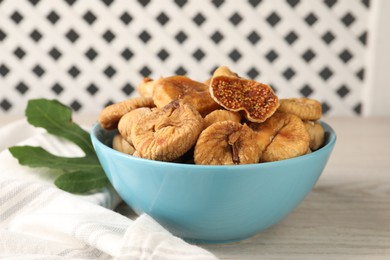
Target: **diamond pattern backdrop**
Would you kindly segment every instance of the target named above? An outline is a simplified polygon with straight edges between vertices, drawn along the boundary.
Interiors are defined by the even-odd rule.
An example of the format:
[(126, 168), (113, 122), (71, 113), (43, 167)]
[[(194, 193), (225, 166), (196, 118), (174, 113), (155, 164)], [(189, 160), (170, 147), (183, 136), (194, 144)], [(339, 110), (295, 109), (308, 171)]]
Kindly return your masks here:
[(359, 115), (362, 107), (361, 96), (364, 78), (369, 2), (357, 0), (253, 0), (246, 1), (224, 0), (171, 0), (167, 1), (147, 0), (38, 0), (22, 1), (0, 0), (0, 114), (11, 113), (23, 115), (27, 99), (40, 97), (55, 98), (70, 106), (78, 113), (97, 114), (106, 105), (136, 95), (135, 87), (146, 76), (154, 78), (176, 74), (183, 74), (200, 81), (206, 80), (218, 65), (226, 65), (239, 74), (272, 85), (280, 98), (304, 96), (319, 99), (326, 115)]

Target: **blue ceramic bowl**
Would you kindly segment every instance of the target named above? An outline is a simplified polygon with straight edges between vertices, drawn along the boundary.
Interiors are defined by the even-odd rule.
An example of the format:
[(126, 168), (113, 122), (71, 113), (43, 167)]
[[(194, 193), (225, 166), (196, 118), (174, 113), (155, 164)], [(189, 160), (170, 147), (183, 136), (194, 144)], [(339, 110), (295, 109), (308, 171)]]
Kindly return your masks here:
[(138, 214), (147, 213), (174, 234), (190, 241), (209, 243), (217, 243), (243, 240), (277, 223), (296, 207), (312, 189), (322, 172), (335, 145), (336, 135), (333, 129), (327, 123), (322, 123), (326, 133), (325, 145), (315, 152), (302, 156), (276, 162), (231, 166), (208, 166), (173, 163), (156, 161), (138, 158), (121, 153), (111, 148), (111, 141), (116, 131), (104, 131), (99, 125), (95, 125), (91, 133), (92, 142), (104, 170), (113, 186), (124, 201)]

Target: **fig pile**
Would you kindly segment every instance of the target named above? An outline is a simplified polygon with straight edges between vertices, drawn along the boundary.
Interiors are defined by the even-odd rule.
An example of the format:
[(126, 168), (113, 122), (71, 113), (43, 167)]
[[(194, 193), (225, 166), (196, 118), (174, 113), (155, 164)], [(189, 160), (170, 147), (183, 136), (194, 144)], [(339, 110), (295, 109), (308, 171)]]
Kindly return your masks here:
[(118, 132), (112, 142), (112, 148), (130, 155), (152, 160), (209, 165), (227, 165), (248, 164), (277, 161), (304, 155), (320, 148), (324, 142), (324, 131), (319, 121), (322, 115), (321, 103), (314, 99), (300, 98), (279, 99), (269, 85), (240, 77), (224, 66), (217, 69), (211, 78), (204, 82), (198, 82), (184, 76), (163, 77), (156, 80), (146, 78), (136, 87), (140, 96), (107, 106), (100, 112), (99, 121), (102, 128), (109, 130), (117, 128)]

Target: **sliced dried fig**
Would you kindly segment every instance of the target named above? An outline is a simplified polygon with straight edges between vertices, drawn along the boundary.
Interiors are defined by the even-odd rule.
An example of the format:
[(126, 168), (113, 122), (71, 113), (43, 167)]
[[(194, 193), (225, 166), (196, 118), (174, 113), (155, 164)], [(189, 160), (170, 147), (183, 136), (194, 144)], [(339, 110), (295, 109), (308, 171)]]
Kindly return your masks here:
[(222, 76), (213, 76), (209, 87), (212, 98), (220, 105), (228, 110), (237, 112), (240, 111), (244, 111), (247, 119), (252, 122), (263, 122), (275, 112), (279, 105), (278, 98), (274, 93), (271, 87), (265, 84), (251, 80), (230, 76), (220, 75)]
[(322, 126), (319, 122), (313, 121), (304, 121), (305, 126), (310, 138), (309, 147), (312, 150), (310, 151), (314, 151), (318, 149), (323, 145), (324, 141), (324, 130)]
[(314, 121), (320, 119), (322, 115), (322, 107), (320, 102), (314, 99), (312, 99), (303, 97), (301, 98), (296, 98), (280, 99), (280, 105), (278, 109), (278, 111), (293, 114), (299, 117), (303, 120), (310, 120)]
[(309, 150), (309, 135), (302, 120), (298, 117), (292, 114), (277, 112), (263, 123), (257, 124), (251, 124), (250, 126), (257, 134), (257, 142), (261, 149), (264, 149), (260, 161), (263, 162), (268, 162), (282, 160), (303, 155)]
[(213, 77), (220, 76), (228, 76), (232, 77), (239, 78), (238, 74), (233, 72), (226, 66), (221, 66), (217, 68), (213, 73)]
[(171, 77), (161, 78), (155, 82), (154, 87), (153, 98), (154, 102), (158, 108), (163, 107), (169, 103), (174, 100), (179, 99), (194, 106), (203, 117), (212, 111), (221, 107), (212, 99), (208, 90), (208, 86), (204, 84), (190, 79), (190, 78), (183, 76), (173, 76)]
[(155, 106), (152, 98), (139, 97), (137, 98), (131, 98), (121, 102), (110, 105), (104, 108), (101, 112), (99, 116), (99, 122), (102, 128), (107, 129), (112, 129), (116, 128), (119, 121), (122, 116), (134, 109), (142, 107), (153, 107)]
[(193, 106), (182, 101), (175, 100), (162, 108), (155, 110), (141, 118), (131, 131), (131, 138), (136, 149), (140, 157), (154, 160), (165, 161), (172, 161), (178, 158), (187, 152), (195, 143), (203, 127), (203, 118)]
[(131, 155), (135, 152), (135, 148), (124, 139), (120, 134), (116, 134), (113, 139), (112, 144), (112, 148), (120, 152), (125, 153)]
[(245, 164), (258, 163), (261, 152), (258, 145), (253, 141), (256, 135), (253, 130), (246, 125), (231, 121), (222, 121), (213, 124), (201, 132), (195, 147), (194, 160), (196, 164), (211, 165), (222, 165)]
[(119, 133), (123, 136), (128, 143), (132, 145), (133, 143), (131, 139), (131, 130), (133, 126), (137, 124), (140, 119), (146, 115), (152, 112), (152, 109), (147, 107), (142, 107), (133, 110), (125, 114), (119, 121), (118, 125), (118, 129)]
[(142, 81), (137, 87), (137, 90), (139, 94), (143, 97), (152, 98), (153, 96), (154, 82), (151, 78), (147, 77), (145, 77)]
[(208, 114), (204, 119), (204, 129), (208, 127), (214, 123), (222, 121), (231, 121), (239, 123), (241, 122), (241, 115), (237, 112), (235, 112), (227, 110), (219, 109), (220, 110), (216, 110)]

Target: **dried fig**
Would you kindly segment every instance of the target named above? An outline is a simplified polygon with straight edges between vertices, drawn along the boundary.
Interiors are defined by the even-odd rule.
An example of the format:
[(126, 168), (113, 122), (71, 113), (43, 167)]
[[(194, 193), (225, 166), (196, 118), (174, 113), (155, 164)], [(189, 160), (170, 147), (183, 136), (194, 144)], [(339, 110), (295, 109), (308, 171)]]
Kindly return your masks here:
[(137, 90), (139, 94), (143, 97), (152, 98), (153, 96), (154, 82), (151, 78), (147, 77), (145, 77), (142, 81), (137, 87)]
[(112, 148), (123, 153), (125, 153), (131, 155), (135, 152), (135, 148), (124, 139), (120, 134), (116, 134), (113, 139), (112, 144)]
[(231, 121), (222, 121), (213, 124), (201, 132), (195, 147), (194, 160), (196, 164), (213, 165), (222, 165), (245, 164), (258, 163), (261, 153), (257, 144), (253, 141), (256, 135), (253, 130), (246, 125)]
[(166, 105), (174, 100), (179, 99), (194, 106), (203, 117), (212, 111), (221, 107), (212, 99), (208, 90), (208, 86), (200, 82), (194, 81), (187, 77), (183, 76), (173, 76), (171, 77), (161, 78), (155, 82), (154, 86), (153, 99), (157, 107), (160, 108)]
[(153, 98), (137, 97), (139, 98), (131, 98), (121, 102), (110, 105), (104, 108), (101, 112), (99, 116), (99, 122), (102, 128), (107, 129), (112, 129), (116, 128), (119, 121), (122, 116), (134, 109), (142, 107), (154, 107)]
[(131, 129), (131, 138), (135, 147), (138, 152), (140, 157), (154, 160), (165, 161), (172, 161), (178, 158), (187, 152), (195, 143), (203, 127), (203, 118), (193, 106), (182, 101), (175, 100), (162, 108), (156, 109), (139, 120), (137, 124)]
[(277, 112), (263, 123), (257, 124), (250, 124), (250, 127), (258, 134), (256, 139), (258, 144), (261, 148), (259, 149), (264, 149), (260, 161), (265, 162), (277, 161), (299, 156), (305, 154), (309, 148), (309, 135), (302, 120), (298, 117), (292, 114)]
[(281, 99), (280, 101), (280, 105), (278, 109), (278, 111), (282, 112), (289, 113), (296, 115), (302, 119), (303, 120), (311, 120), (315, 121), (320, 119), (322, 115), (322, 107), (320, 102), (314, 99), (311, 99), (303, 97), (301, 98), (297, 98)]
[(138, 108), (131, 111), (125, 114), (120, 120), (118, 124), (118, 129), (119, 133), (123, 136), (128, 143), (132, 145), (133, 143), (131, 139), (131, 130), (133, 126), (137, 124), (140, 119), (146, 115), (152, 112), (151, 108), (143, 107), (142, 108)]
[(324, 130), (322, 126), (319, 122), (313, 121), (304, 121), (305, 126), (310, 138), (309, 147), (312, 151), (314, 151), (320, 148), (324, 142)]
[(222, 121), (231, 121), (239, 123), (241, 122), (241, 116), (239, 113), (227, 110), (219, 109), (220, 110), (216, 110), (207, 115), (204, 119), (204, 129), (208, 127), (214, 123)]
[(254, 81), (231, 76), (220, 75), (222, 76), (213, 76), (209, 87), (212, 98), (219, 104), (228, 110), (237, 112), (240, 111), (244, 111), (247, 119), (252, 122), (263, 122), (275, 112), (279, 105), (278, 98), (274, 93), (271, 87), (265, 84)]

